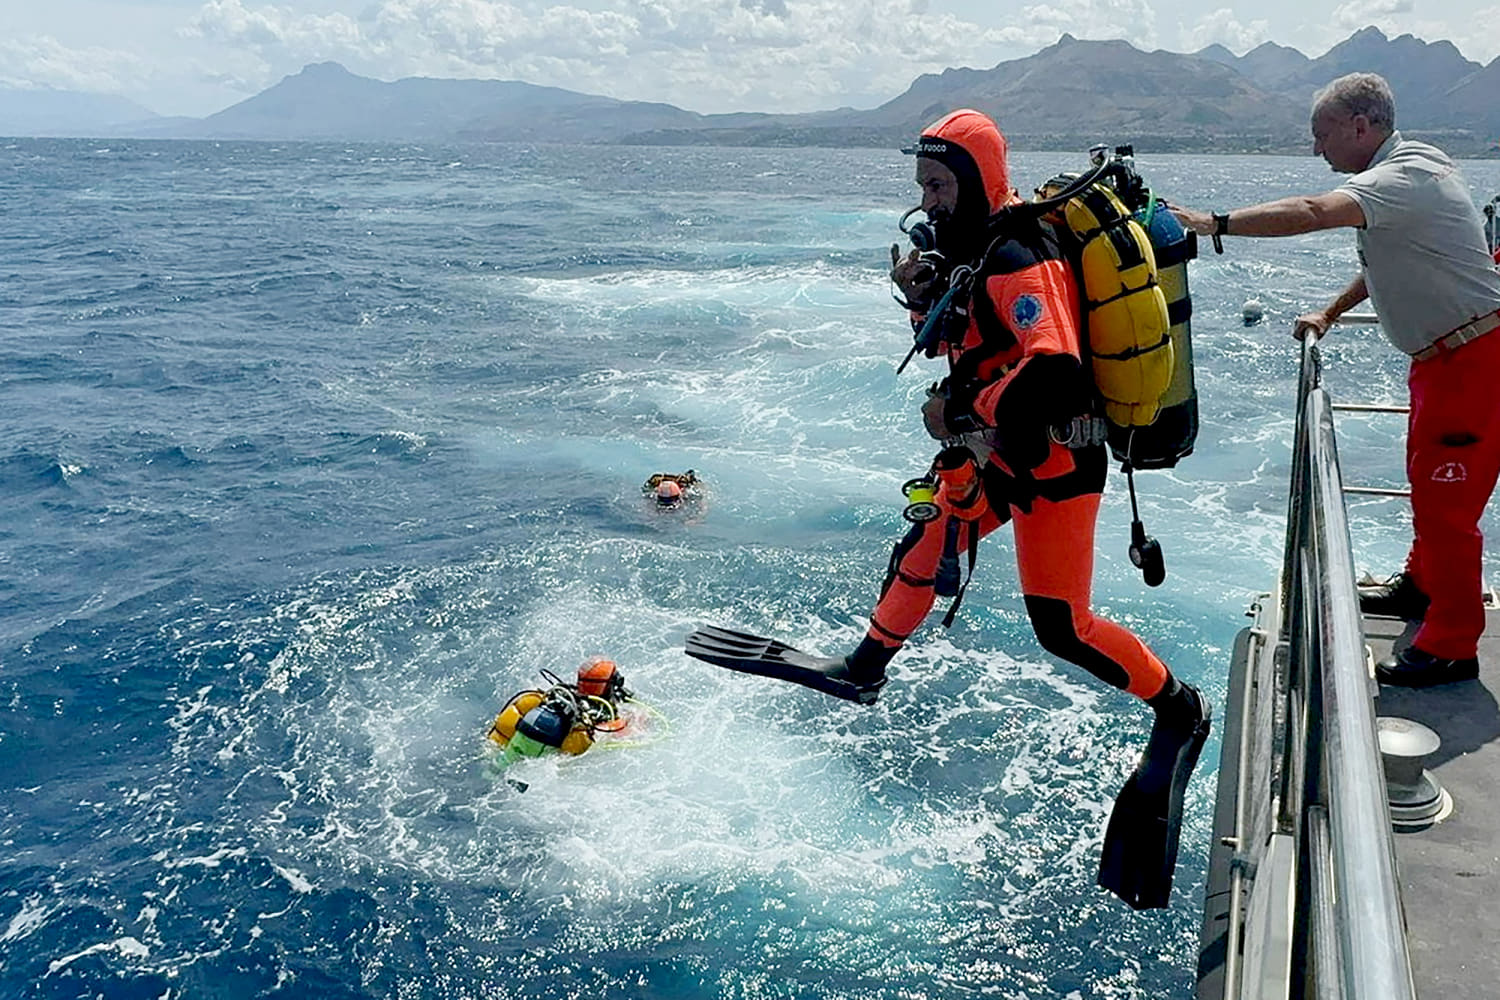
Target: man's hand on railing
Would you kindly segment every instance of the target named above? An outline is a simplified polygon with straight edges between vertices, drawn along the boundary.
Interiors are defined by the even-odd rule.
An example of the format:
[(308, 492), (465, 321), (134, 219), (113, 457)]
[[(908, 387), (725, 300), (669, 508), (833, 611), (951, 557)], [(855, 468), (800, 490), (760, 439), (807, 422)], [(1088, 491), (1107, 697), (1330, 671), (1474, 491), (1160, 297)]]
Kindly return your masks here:
[(1293, 335), (1297, 340), (1303, 340), (1308, 332), (1312, 332), (1315, 340), (1320, 339), (1327, 331), (1333, 323), (1333, 317), (1330, 317), (1326, 311), (1318, 311), (1300, 315), (1295, 321)]

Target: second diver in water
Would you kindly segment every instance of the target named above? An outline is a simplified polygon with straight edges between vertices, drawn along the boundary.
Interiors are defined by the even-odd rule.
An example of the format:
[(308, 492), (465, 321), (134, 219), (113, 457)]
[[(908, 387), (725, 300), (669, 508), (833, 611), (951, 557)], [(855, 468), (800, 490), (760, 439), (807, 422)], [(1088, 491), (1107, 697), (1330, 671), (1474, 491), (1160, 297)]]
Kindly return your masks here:
[(710, 626), (688, 637), (687, 654), (731, 669), (788, 680), (866, 705), (876, 701), (890, 660), (928, 615), (938, 594), (961, 597), (955, 551), (966, 551), (971, 570), (979, 539), (1010, 521), (1024, 602), (1042, 647), (1147, 703), (1156, 715), (1146, 752), (1116, 800), (1106, 835), (1098, 882), (1137, 909), (1167, 906), (1185, 790), (1210, 727), (1210, 705), (1194, 687), (1181, 683), (1137, 635), (1095, 614), (1090, 607), (1095, 527), (1109, 460), (1102, 440), (1058, 433), (1092, 410), (1093, 388), (1082, 358), (1079, 288), (1054, 231), (1038, 212), (1012, 210), (1023, 203), (1010, 184), (1004, 138), (992, 120), (977, 111), (960, 109), (926, 128), (914, 149), (929, 251), (902, 258), (894, 247), (892, 276), (920, 328), (930, 310), (948, 308), (937, 350), (947, 354), (950, 375), (931, 391), (921, 413), (928, 432), (945, 446), (934, 463), (933, 516), (918, 520), (895, 548), (865, 638), (844, 657), (817, 657), (770, 639)]
[(642, 494), (653, 498), (659, 510), (674, 510), (681, 507), (685, 500), (699, 497), (701, 490), (701, 482), (692, 468), (683, 473), (655, 473), (645, 480), (641, 488)]

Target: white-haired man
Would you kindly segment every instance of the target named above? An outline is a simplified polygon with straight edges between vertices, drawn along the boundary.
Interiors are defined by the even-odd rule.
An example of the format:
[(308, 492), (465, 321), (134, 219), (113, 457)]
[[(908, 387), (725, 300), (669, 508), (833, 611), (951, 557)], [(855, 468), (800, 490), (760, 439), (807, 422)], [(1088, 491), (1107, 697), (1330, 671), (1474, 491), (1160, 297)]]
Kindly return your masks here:
[(1353, 175), (1338, 188), (1320, 195), (1290, 197), (1217, 214), (1173, 207), (1182, 223), (1203, 235), (1284, 236), (1340, 227), (1355, 227), (1361, 272), (1326, 308), (1298, 317), (1296, 334), (1322, 336), (1337, 317), (1369, 297), (1389, 340), (1412, 358), (1408, 379), (1411, 406), (1406, 454), (1415, 537), (1403, 572), (1360, 596), (1364, 611), (1422, 621), (1411, 645), (1376, 668), (1381, 683), (1419, 687), (1477, 678), (1477, 644), (1484, 627), (1481, 574), (1483, 546), (1478, 524), (1500, 472), (1500, 304), (1500, 272), (1486, 247), (1481, 216), (1453, 161), (1436, 147), (1404, 138), (1395, 129), (1395, 103), (1388, 83), (1376, 74), (1354, 73), (1336, 79), (1315, 96), (1310, 119), (1315, 151), (1337, 172)]

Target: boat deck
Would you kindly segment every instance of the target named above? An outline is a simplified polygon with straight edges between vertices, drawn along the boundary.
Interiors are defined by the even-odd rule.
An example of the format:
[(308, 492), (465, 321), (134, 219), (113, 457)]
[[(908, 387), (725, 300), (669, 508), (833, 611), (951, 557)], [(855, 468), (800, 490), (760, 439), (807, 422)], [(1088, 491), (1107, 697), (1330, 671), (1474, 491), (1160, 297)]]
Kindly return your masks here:
[[(1395, 846), (1417, 996), (1455, 1000), (1493, 1000), (1500, 984), (1500, 824), (1500, 610), (1490, 608), (1479, 655), (1481, 674), (1478, 682), (1463, 682), (1427, 689), (1410, 689), (1382, 686), (1376, 704), (1377, 716), (1409, 719), (1433, 729), (1443, 742), (1425, 765), (1453, 798), (1452, 815), (1423, 830), (1396, 833)], [(1417, 626), (1391, 618), (1364, 618), (1364, 634), (1377, 662), (1409, 642)]]

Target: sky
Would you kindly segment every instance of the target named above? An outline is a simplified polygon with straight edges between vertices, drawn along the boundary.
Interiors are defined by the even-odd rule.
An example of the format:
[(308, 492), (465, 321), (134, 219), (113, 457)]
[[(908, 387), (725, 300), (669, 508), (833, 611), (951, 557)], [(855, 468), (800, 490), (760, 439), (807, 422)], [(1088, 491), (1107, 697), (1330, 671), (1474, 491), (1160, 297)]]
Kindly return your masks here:
[(388, 81), (411, 76), (516, 80), (633, 100), (662, 101), (697, 112), (822, 110), (843, 106), (871, 108), (902, 93), (916, 76), (954, 66), (983, 68), (1034, 53), (1067, 32), (1085, 39), (1124, 39), (1142, 49), (1191, 52), (1217, 42), (1239, 55), (1268, 40), (1316, 57), (1367, 24), (1393, 37), (1407, 32), (1427, 41), (1450, 40), (1467, 58), (1486, 65), (1500, 54), (1500, 0), (1241, 0), (1236, 7), (1217, 0), (1053, 0), (1036, 4), (995, 0), (473, 0), (0, 0), (0, 87), (75, 90), (124, 96), (159, 114), (204, 116), (251, 97), (311, 62), (336, 61), (360, 75)]

